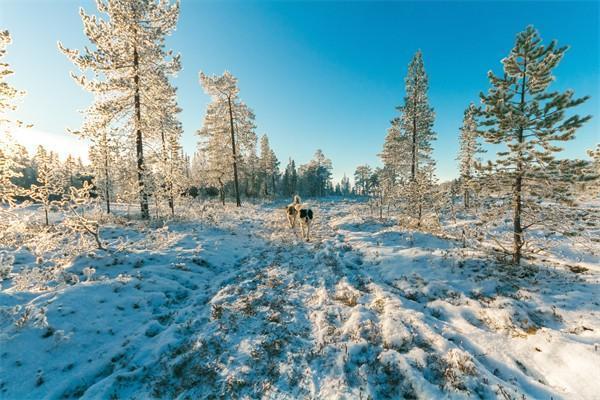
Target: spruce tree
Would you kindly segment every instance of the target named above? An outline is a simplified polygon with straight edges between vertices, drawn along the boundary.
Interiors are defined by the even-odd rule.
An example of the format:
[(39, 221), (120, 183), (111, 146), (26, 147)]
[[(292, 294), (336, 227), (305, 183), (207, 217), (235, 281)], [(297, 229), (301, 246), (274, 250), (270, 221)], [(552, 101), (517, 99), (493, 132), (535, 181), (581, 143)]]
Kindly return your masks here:
[(512, 209), (512, 262), (516, 265), (520, 264), (526, 239), (525, 234), (528, 228), (548, 222), (545, 216), (542, 201), (565, 200), (570, 194), (562, 189), (563, 173), (569, 174), (555, 160), (555, 154), (562, 149), (554, 143), (572, 140), (576, 132), (590, 117), (581, 117), (577, 115), (566, 116), (566, 111), (584, 102), (588, 97), (575, 98), (572, 90), (561, 92), (548, 90), (555, 77), (551, 73), (564, 56), (568, 47), (558, 47), (554, 40), (544, 47), (538, 33), (531, 25), (516, 36), (516, 43), (508, 56), (502, 60), (503, 73), (500, 77), (490, 71), (488, 75), (491, 86), (487, 94), (480, 94), (483, 105), (481, 127), (481, 133), (487, 142), (505, 146), (504, 150), (497, 153), (497, 159), (489, 162), (486, 172), (493, 174), (488, 183), (508, 195)]

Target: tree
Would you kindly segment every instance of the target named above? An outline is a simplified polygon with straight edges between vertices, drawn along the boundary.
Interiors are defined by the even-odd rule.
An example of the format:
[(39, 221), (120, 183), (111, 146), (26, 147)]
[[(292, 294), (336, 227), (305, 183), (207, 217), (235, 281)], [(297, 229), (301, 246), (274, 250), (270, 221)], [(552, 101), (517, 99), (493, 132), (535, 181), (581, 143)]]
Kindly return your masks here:
[(475, 162), (479, 160), (476, 158), (478, 154), (483, 152), (481, 145), (478, 141), (476, 114), (477, 110), (472, 102), (464, 113), (463, 123), (460, 129), (460, 146), (458, 158), (461, 182), (462, 183), (464, 207), (468, 209), (470, 205), (470, 187), (474, 174)]
[(15, 179), (19, 178), (23, 175), (20, 171), (24, 166), (15, 161), (12, 149), (15, 147), (12, 139), (8, 134), (6, 137), (0, 137), (0, 205), (6, 204), (10, 207), (15, 206), (16, 197), (21, 193), (21, 188), (14, 183)]
[(266, 134), (261, 137), (260, 144), (260, 167), (263, 178), (263, 183), (264, 195), (268, 197), (268, 186), (271, 185), (271, 192), (275, 194), (275, 183), (277, 178), (279, 162), (274, 152), (270, 146), (268, 137)]
[(47, 152), (43, 146), (38, 146), (34, 160), (37, 172), (36, 183), (31, 185), (28, 195), (33, 200), (41, 204), (45, 215), (45, 225), (49, 226), (49, 213), (51, 206), (59, 204), (63, 193), (63, 188), (57, 156), (51, 152)]
[[(137, 176), (141, 215), (143, 219), (149, 218), (148, 194), (145, 181), (148, 174), (144, 152), (146, 141), (157, 132), (154, 118), (164, 115), (165, 104), (158, 94), (168, 83), (168, 77), (180, 70), (180, 58), (164, 48), (164, 38), (173, 32), (179, 15), (179, 2), (172, 4), (168, 1), (126, 0), (99, 0), (97, 6), (100, 16), (86, 14), (84, 10), (80, 10), (85, 34), (95, 48), (85, 47), (83, 52), (66, 48), (59, 42), (59, 48), (82, 72), (80, 76), (72, 75), (82, 87), (94, 94), (94, 104), (86, 110), (86, 119), (79, 134), (90, 139), (101, 135), (111, 126), (119, 128), (131, 135)], [(93, 72), (94, 79), (88, 79), (87, 70)]]
[[(6, 82), (6, 78), (14, 73), (10, 68), (8, 63), (0, 62), (0, 117), (0, 126), (9, 121), (3, 118), (7, 111), (13, 110), (15, 106), (13, 103), (14, 99), (24, 94), (24, 93), (14, 88)], [(0, 31), (0, 61), (6, 54), (6, 49), (8, 45), (12, 43), (12, 39), (10, 33), (7, 31)]]
[(322, 150), (318, 149), (315, 153), (313, 159), (306, 164), (301, 166), (299, 170), (299, 185), (304, 193), (311, 196), (324, 196), (332, 189), (331, 180), (331, 176), (332, 164), (330, 159), (326, 158)]
[(117, 164), (118, 156), (118, 143), (116, 143), (118, 136), (114, 133), (109, 135), (106, 129), (102, 129), (98, 134), (91, 137), (91, 143), (89, 149), (89, 156), (91, 164), (94, 184), (96, 194), (105, 201), (107, 215), (111, 213), (110, 203), (113, 197), (115, 182), (116, 179), (113, 173), (113, 166)]
[(351, 192), (351, 188), (350, 179), (344, 174), (340, 182), (340, 194), (343, 196), (349, 196)]
[[(211, 96), (212, 101), (208, 106), (205, 119), (206, 134), (214, 135), (222, 141), (222, 145), (228, 147), (230, 151), (236, 202), (237, 207), (241, 206), (238, 171), (239, 158), (239, 147), (257, 142), (254, 132), (254, 114), (238, 97), (239, 90), (237, 86), (237, 79), (226, 70), (222, 76), (208, 76), (200, 71), (200, 83), (207, 94)], [(226, 131), (229, 135), (229, 142), (223, 135)]]
[(354, 175), (354, 184), (358, 195), (368, 196), (370, 194), (370, 190), (371, 176), (373, 172), (371, 167), (368, 165), (359, 165), (356, 169)]
[(487, 95), (482, 93), (481, 98), (483, 105), (481, 127), (481, 133), (488, 143), (505, 145), (505, 150), (497, 153), (497, 159), (489, 162), (486, 172), (494, 175), (490, 181), (499, 191), (512, 190), (509, 194), (512, 206), (513, 236), (512, 263), (520, 265), (526, 230), (545, 221), (541, 200), (553, 199), (559, 201), (566, 199), (570, 194), (562, 188), (561, 181), (570, 174), (555, 159), (554, 154), (562, 149), (553, 143), (572, 140), (576, 132), (591, 116), (581, 117), (577, 115), (565, 116), (565, 111), (583, 103), (588, 97), (576, 99), (572, 90), (562, 92), (548, 90), (554, 78), (551, 72), (562, 59), (567, 47), (557, 47), (557, 42), (553, 41), (547, 46), (542, 45), (538, 32), (530, 26), (517, 35), (515, 45), (507, 57), (502, 60), (504, 75), (497, 77), (491, 70), (488, 74), (491, 86)]
[(282, 195), (288, 197), (293, 195), (297, 193), (297, 187), (298, 177), (295, 165), (295, 161), (289, 158), (288, 164), (285, 169), (281, 182), (281, 187)]
[[(5, 137), (0, 137), (0, 204), (7, 204), (11, 206), (15, 205), (15, 197), (18, 193), (18, 187), (13, 183), (14, 179), (23, 175), (18, 171), (22, 166), (15, 162), (11, 156), (9, 149), (12, 140), (7, 133)], [(6, 82), (5, 78), (13, 73), (8, 64), (0, 61), (0, 116), (0, 127), (4, 128), (3, 125), (9, 121), (3, 118), (8, 110), (14, 109), (12, 102), (20, 93)], [(11, 42), (11, 37), (8, 31), (0, 31), (0, 60), (6, 55), (6, 48)], [(5, 132), (0, 132), (3, 136)]]
[(405, 90), (404, 105), (397, 108), (401, 114), (399, 122), (400, 128), (406, 135), (409, 141), (410, 149), (410, 181), (416, 181), (420, 165), (429, 164), (433, 163), (431, 156), (432, 149), (431, 145), (431, 141), (435, 140), (435, 134), (432, 129), (434, 121), (434, 115), (433, 108), (429, 106), (427, 93), (428, 89), (428, 78), (425, 70), (421, 52), (419, 49), (408, 66), (408, 73), (405, 79)]

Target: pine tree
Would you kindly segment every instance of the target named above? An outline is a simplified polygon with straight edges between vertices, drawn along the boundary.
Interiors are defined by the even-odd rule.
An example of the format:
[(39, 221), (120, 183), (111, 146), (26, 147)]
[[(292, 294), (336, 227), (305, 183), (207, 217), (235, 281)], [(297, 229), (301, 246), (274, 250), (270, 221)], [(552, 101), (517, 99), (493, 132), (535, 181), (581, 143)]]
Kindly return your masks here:
[[(6, 82), (6, 78), (14, 73), (10, 68), (8, 63), (0, 62), (0, 127), (9, 121), (4, 117), (8, 111), (14, 110), (15, 106), (13, 103), (14, 99), (24, 94), (11, 86)], [(6, 49), (8, 45), (12, 43), (12, 39), (10, 33), (7, 31), (0, 31), (0, 61), (6, 54)]]
[(275, 194), (275, 183), (277, 178), (279, 161), (270, 146), (268, 137), (266, 134), (261, 137), (260, 144), (260, 166), (263, 182), (264, 195), (268, 197), (268, 186), (271, 185), (271, 193)]
[[(4, 137), (0, 136), (0, 206), (5, 204), (11, 207), (16, 206), (16, 197), (23, 192), (20, 187), (15, 184), (15, 180), (22, 177), (24, 175), (20, 171), (25, 167), (14, 159), (14, 153), (15, 143), (9, 135), (5, 135)], [(0, 208), (3, 212), (2, 206)]]
[(221, 142), (218, 146), (227, 147), (231, 156), (231, 163), (233, 171), (233, 180), (237, 207), (241, 206), (239, 183), (239, 173), (238, 168), (240, 161), (240, 153), (243, 147), (250, 148), (256, 141), (256, 136), (254, 132), (254, 114), (238, 97), (239, 90), (237, 86), (237, 79), (226, 70), (222, 76), (208, 76), (200, 72), (200, 82), (206, 93), (210, 95), (212, 100), (207, 109), (203, 131), (205, 135), (212, 135)]
[(405, 90), (404, 105), (397, 108), (401, 114), (399, 123), (401, 129), (408, 137), (410, 149), (410, 181), (416, 181), (420, 165), (425, 165), (433, 163), (431, 156), (432, 149), (431, 145), (431, 141), (435, 140), (435, 134), (432, 130), (434, 121), (434, 113), (428, 102), (428, 78), (425, 70), (421, 51), (417, 51), (408, 67), (408, 73), (405, 79)]
[(463, 198), (464, 206), (467, 210), (470, 205), (470, 196), (471, 186), (474, 175), (475, 164), (478, 160), (476, 155), (483, 152), (481, 145), (478, 141), (476, 114), (477, 110), (472, 102), (464, 113), (463, 123), (460, 129), (460, 146), (458, 158), (460, 175), (463, 192)]
[(44, 212), (45, 220), (45, 225), (49, 226), (49, 212), (52, 206), (59, 205), (62, 198), (63, 190), (63, 182), (61, 178), (57, 155), (51, 152), (47, 152), (43, 146), (38, 146), (34, 159), (37, 174), (36, 179), (36, 183), (31, 185), (30, 189), (27, 194), (34, 201), (41, 204)]
[(575, 99), (572, 89), (563, 93), (547, 90), (554, 79), (552, 71), (562, 59), (567, 48), (558, 46), (555, 40), (545, 47), (536, 30), (530, 25), (526, 30), (517, 35), (515, 46), (507, 57), (502, 60), (504, 76), (496, 76), (490, 71), (488, 75), (491, 86), (487, 95), (480, 94), (484, 107), (481, 133), (488, 143), (505, 145), (506, 149), (497, 154), (497, 159), (489, 162), (488, 172), (493, 173), (493, 178), (488, 181), (501, 191), (507, 188), (511, 188), (510, 199), (512, 205), (513, 237), (512, 262), (516, 265), (520, 264), (527, 229), (544, 222), (545, 218), (540, 200), (565, 200), (570, 194), (561, 189), (562, 172), (567, 172), (554, 162), (554, 154), (562, 149), (553, 143), (572, 140), (577, 129), (590, 118), (573, 115), (566, 118), (565, 111), (584, 102), (588, 97)]
[(411, 157), (412, 145), (407, 133), (401, 130), (401, 118), (396, 118), (391, 121), (391, 125), (387, 132), (382, 151), (379, 156), (383, 163), (384, 167), (388, 172), (394, 183), (400, 183), (405, 181), (409, 178), (412, 164), (412, 155)]
[(315, 153), (313, 159), (306, 164), (300, 167), (299, 180), (302, 192), (311, 196), (317, 196), (322, 197), (332, 190), (331, 177), (332, 164), (330, 159), (326, 158), (322, 150), (318, 149)]
[[(5, 116), (8, 111), (16, 109), (13, 100), (24, 94), (11, 86), (6, 82), (6, 78), (14, 73), (7, 63), (0, 62), (0, 136), (0, 168), (0, 204), (7, 204), (10, 206), (15, 206), (15, 197), (20, 194), (20, 188), (14, 183), (15, 179), (21, 178), (23, 175), (20, 170), (25, 167), (13, 159), (13, 151), (15, 144), (12, 138), (8, 133), (9, 120)], [(0, 31), (0, 61), (6, 54), (6, 47), (12, 42), (11, 37), (8, 31)]]
[(281, 182), (281, 192), (283, 196), (289, 197), (297, 193), (297, 184), (298, 178), (296, 169), (295, 165), (295, 161), (289, 158), (288, 164), (285, 169)]
[[(82, 87), (94, 94), (94, 104), (88, 108), (84, 125), (79, 133), (84, 137), (95, 138), (111, 126), (118, 127), (130, 134), (138, 184), (139, 199), (142, 219), (149, 218), (148, 194), (145, 181), (148, 175), (144, 151), (148, 140), (157, 133), (155, 120), (164, 114), (165, 105), (161, 90), (168, 86), (168, 77), (180, 70), (180, 58), (164, 48), (164, 38), (173, 32), (179, 15), (179, 2), (171, 4), (167, 1), (127, 0), (107, 0), (96, 2), (100, 16), (89, 15), (80, 9), (85, 35), (96, 49), (85, 48), (83, 52), (67, 49), (59, 42), (59, 48), (82, 72), (81, 76), (72, 75)], [(94, 79), (87, 79), (87, 70), (94, 72)]]
[(344, 174), (340, 182), (340, 191), (341, 195), (345, 196), (349, 196), (351, 192), (351, 188), (350, 179)]
[(354, 175), (354, 183), (357, 190), (357, 194), (367, 196), (370, 194), (370, 179), (373, 172), (371, 167), (368, 165), (359, 165), (356, 169)]

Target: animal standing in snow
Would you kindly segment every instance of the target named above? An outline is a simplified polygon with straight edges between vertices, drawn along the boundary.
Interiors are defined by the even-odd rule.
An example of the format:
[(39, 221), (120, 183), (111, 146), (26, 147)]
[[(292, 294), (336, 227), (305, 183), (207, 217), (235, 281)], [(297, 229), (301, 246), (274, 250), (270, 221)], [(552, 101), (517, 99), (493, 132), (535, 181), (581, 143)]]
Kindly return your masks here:
[(301, 203), (300, 197), (296, 195), (293, 202), (287, 206), (286, 211), (288, 222), (291, 228), (295, 228), (296, 219), (300, 218), (300, 224), (302, 232), (302, 237), (309, 241), (310, 231), (310, 227), (313, 217), (313, 212), (311, 209), (303, 207)]

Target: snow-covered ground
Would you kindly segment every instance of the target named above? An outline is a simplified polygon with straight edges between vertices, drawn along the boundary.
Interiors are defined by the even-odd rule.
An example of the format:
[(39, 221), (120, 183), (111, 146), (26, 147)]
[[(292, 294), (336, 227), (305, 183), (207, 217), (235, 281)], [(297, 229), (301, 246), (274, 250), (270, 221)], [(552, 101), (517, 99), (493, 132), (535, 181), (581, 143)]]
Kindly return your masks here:
[(202, 218), (147, 224), (133, 222), (103, 226), (100, 234), (109, 244), (109, 251), (85, 251), (71, 259), (55, 250), (45, 257), (56, 257), (64, 262), (47, 262), (27, 248), (3, 249), (5, 258), (15, 257), (13, 269), (0, 292), (0, 399), (47, 398), (337, 398), (512, 398), (595, 399), (600, 394), (600, 257), (569, 248), (574, 258), (515, 270), (476, 250), (461, 248), (461, 243), (428, 234), (406, 231), (393, 224), (376, 222), (360, 202), (332, 201), (312, 204), (316, 215), (311, 243), (305, 243), (286, 226), (282, 203), (221, 209), (212, 205), (202, 210)]

